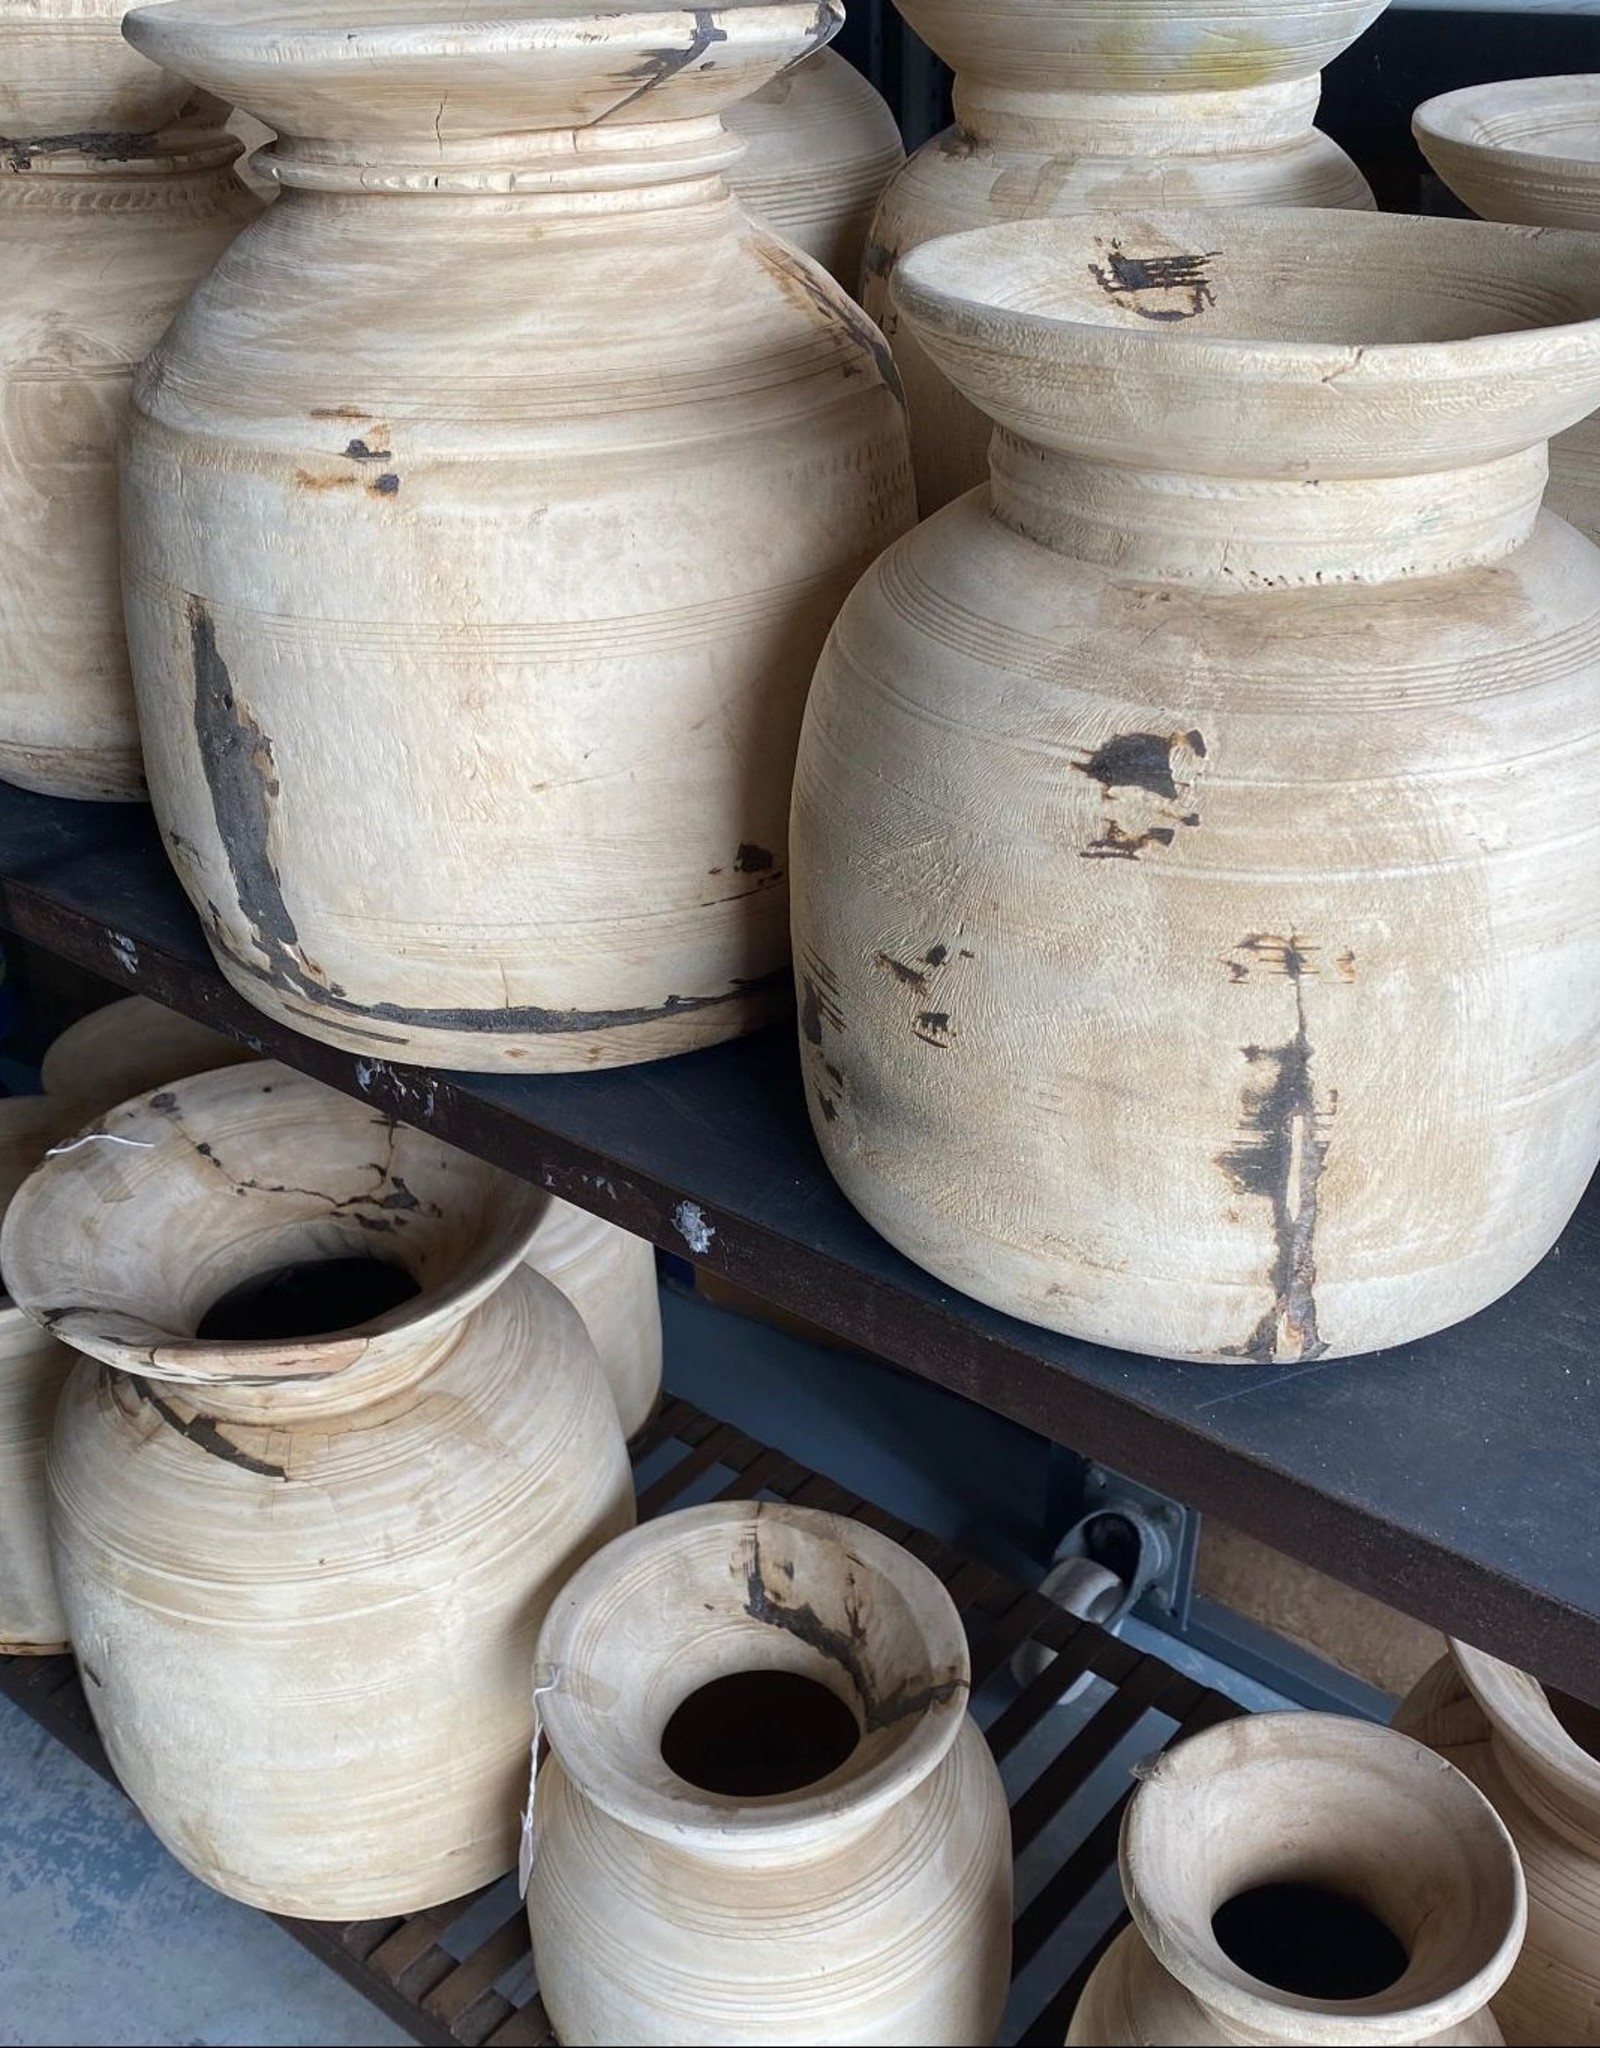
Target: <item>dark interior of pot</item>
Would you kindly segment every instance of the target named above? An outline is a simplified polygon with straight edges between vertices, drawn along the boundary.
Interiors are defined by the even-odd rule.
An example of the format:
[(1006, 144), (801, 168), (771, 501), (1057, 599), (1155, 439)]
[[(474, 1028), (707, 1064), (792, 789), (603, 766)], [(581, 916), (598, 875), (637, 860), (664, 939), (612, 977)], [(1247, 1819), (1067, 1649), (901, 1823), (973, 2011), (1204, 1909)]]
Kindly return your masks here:
[(401, 1266), (370, 1255), (339, 1255), (276, 1265), (229, 1288), (201, 1315), (195, 1335), (209, 1341), (251, 1341), (288, 1339), (331, 1334), (353, 1329), (413, 1299), (421, 1291), (418, 1281)]
[(1600, 1710), (1558, 1689), (1546, 1687), (1545, 1692), (1550, 1707), (1565, 1733), (1591, 1757), (1600, 1760)]
[(1365, 1906), (1327, 1887), (1303, 1882), (1277, 1882), (1254, 1887), (1226, 1901), (1212, 1916), (1212, 1931), (1228, 1959), (1262, 1983), (1292, 1995), (1331, 2002), (1370, 1998), (1390, 1988), (1405, 1972), (1410, 1961), (1406, 1947), (1385, 1922)]
[(861, 1730), (849, 1705), (829, 1687), (802, 1673), (778, 1669), (752, 1669), (724, 1674), (693, 1691), (670, 1716), (661, 1738), (661, 1757), (680, 1779), (699, 1789), (740, 1799), (788, 1795), (820, 1782), (846, 1763), (859, 1745)]
[(1485, 223), (1304, 210), (1274, 214), (1124, 217), (1053, 222), (1042, 236), (1017, 238), (1009, 228), (970, 238), (971, 249), (935, 244), (924, 260), (930, 280), (989, 306), (1151, 335), (1218, 341), (1365, 346), (1447, 342), (1564, 324), (1600, 313), (1600, 273), (1586, 279), (1526, 231)]

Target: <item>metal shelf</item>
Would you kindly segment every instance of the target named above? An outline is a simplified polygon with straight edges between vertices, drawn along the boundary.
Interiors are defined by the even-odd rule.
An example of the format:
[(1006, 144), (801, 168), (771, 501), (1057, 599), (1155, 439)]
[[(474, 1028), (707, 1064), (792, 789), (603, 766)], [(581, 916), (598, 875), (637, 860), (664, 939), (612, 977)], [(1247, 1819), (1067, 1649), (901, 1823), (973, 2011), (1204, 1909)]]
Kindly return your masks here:
[(1591, 1476), (1600, 1410), (1600, 1194), (1592, 1190), (1556, 1251), (1514, 1293), (1468, 1323), (1421, 1343), (1365, 1358), (1286, 1368), (1188, 1365), (1133, 1357), (1036, 1330), (954, 1294), (895, 1253), (850, 1208), (828, 1177), (807, 1124), (790, 1030), (779, 1029), (686, 1058), (612, 1073), (509, 1079), (452, 1075), (353, 1057), (272, 1024), (225, 988), (163, 854), (150, 814), (136, 807), (76, 804), (0, 789), (0, 924), (124, 987), (143, 991), (598, 1212), (874, 1353), (1174, 1496), (1596, 1703), (1600, 1703), (1600, 1498)]
[[(680, 1401), (669, 1401), (633, 1448), (641, 1520), (710, 1498), (781, 1500), (855, 1517), (904, 1544), (941, 1576), (961, 1612), (972, 1647), (974, 1706), (1009, 1788), (1017, 1869), (1013, 1996), (1003, 2040), (1059, 2044), (1088, 1971), (1125, 1919), (1115, 1875), (1117, 1832), (1132, 1786), (1127, 1762), (1240, 1712), (1233, 1702), (880, 1511), (786, 1457)], [(340, 1924), (272, 1917), (422, 2043), (488, 2048), (541, 2048), (555, 2039), (533, 1984), (527, 1922), (511, 1877), (467, 1898), (405, 1917)], [(0, 1690), (113, 1783), (71, 1656), (0, 1658)], [(1012, 1653), (1030, 1639), (1056, 1654), (1020, 1693), (1005, 1677)], [(1057, 1704), (1086, 1671), (1101, 1680), (1080, 1703)]]

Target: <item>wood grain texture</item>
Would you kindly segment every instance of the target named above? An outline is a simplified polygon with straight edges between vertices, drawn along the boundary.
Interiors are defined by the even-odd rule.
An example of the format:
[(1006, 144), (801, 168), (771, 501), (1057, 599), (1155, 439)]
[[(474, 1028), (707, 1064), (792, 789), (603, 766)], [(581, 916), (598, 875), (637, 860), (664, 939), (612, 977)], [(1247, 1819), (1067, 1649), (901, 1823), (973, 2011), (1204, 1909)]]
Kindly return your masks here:
[(809, 1107), (829, 1167), (872, 1224), (941, 1279), (1013, 1314), (1105, 1344), (1166, 1357), (1301, 1363), (1394, 1345), (1466, 1317), (1524, 1277), (1567, 1221), (1600, 1155), (1600, 928), (1585, 906), (1600, 811), (1600, 556), (1540, 506), (1544, 436), (1586, 412), (1600, 393), (1600, 294), (1577, 236), (1336, 212), (1101, 217), (989, 230), (927, 246), (902, 264), (895, 289), (931, 354), (998, 420), (993, 479), (887, 552), (850, 598), (819, 667), (801, 747), (794, 818), (796, 968)]
[[(537, 1774), (537, 1860), (528, 1902), (536, 1968), (550, 2020), (564, 2043), (989, 2043), (999, 2025), (1010, 1971), (1011, 1872), (1005, 1798), (994, 1762), (966, 1709), (971, 1663), (957, 1613), (939, 1580), (898, 1545), (860, 1523), (781, 1504), (738, 1502), (684, 1510), (612, 1544), (562, 1590), (539, 1639), (540, 1672), (553, 1688), (541, 1704), (551, 1753)], [(862, 1731), (855, 1753), (825, 1777), (790, 1793), (751, 1800), (697, 1789), (673, 1773), (661, 1753), (662, 1732), (679, 1703), (716, 1678), (757, 1670), (804, 1675), (844, 1702)]]
[(1528, 1935), (1516, 1966), (1493, 2002), (1495, 2016), (1512, 2048), (1560, 2042), (1587, 2048), (1600, 2041), (1600, 1758), (1569, 1734), (1537, 1680), (1475, 1649), (1452, 1642), (1449, 1654), (1416, 1687), (1395, 1717), (1395, 1726), (1437, 1750), (1478, 1785), (1496, 1808), (1515, 1841), (1527, 1879)]
[(562, 22), (527, 4), (498, 27), (323, 29), (276, 35), (277, 9), (257, 0), (221, 20), (188, 3), (139, 11), (129, 31), (206, 86), (271, 120), (281, 138), (262, 163), (287, 189), (192, 299), (141, 371), (123, 475), (125, 593), (151, 790), (169, 850), (229, 980), (261, 1009), (329, 1042), (383, 1057), (472, 1069), (565, 1069), (659, 1058), (751, 1029), (786, 1003), (786, 815), (796, 732), (812, 665), (848, 587), (913, 511), (903, 412), (883, 339), (825, 273), (738, 209), (721, 174), (737, 149), (719, 113), (832, 32), (835, 11), (772, 1), (681, 14), (639, 7)]
[(925, 517), (984, 480), (991, 421), (929, 359), (894, 307), (890, 284), (897, 261), (928, 240), (1006, 222), (1089, 212), (1268, 206), (1371, 208), (1373, 195), (1346, 153), (1313, 127), (1322, 69), (1381, 12), (1382, 0), (1313, 0), (1286, 10), (1271, 0), (1234, 0), (1222, 13), (1189, 0), (1148, 0), (1134, 7), (1040, 5), (1038, 0), (998, 0), (978, 13), (956, 0), (909, 0), (902, 10), (913, 27), (955, 70), (955, 125), (920, 148), (886, 190), (871, 232), (862, 303), (890, 338), (908, 397), (920, 510)]
[[(1443, 1771), (1421, 1743), (1343, 1716), (1285, 1712), (1234, 1720), (1173, 1747), (1144, 1774), (1123, 1822), (1119, 1856), (1124, 1894), (1134, 1920), (1095, 1969), (1066, 2035), (1071, 2048), (1135, 2048), (1135, 2044), (1373, 2044), (1495, 2044), (1502, 2038), (1486, 2004), (1514, 1964), (1523, 1936), (1527, 1903), (1515, 1847), (1490, 1805), (1458, 1771)], [(1408, 1966), (1390, 1988), (1358, 1999), (1326, 2000), (1277, 1991), (1229, 1957), (1212, 1928), (1217, 1909), (1259, 1886), (1315, 1885), (1361, 1905), (1399, 1938)]]
[(746, 152), (730, 168), (727, 179), (745, 209), (812, 256), (853, 296), (859, 295), (867, 235), (885, 185), (906, 160), (899, 130), (888, 104), (865, 78), (832, 50), (822, 50), (791, 67), (731, 111), (726, 125), (747, 142)]
[[(1451, 190), (1485, 220), (1600, 231), (1600, 76), (1580, 75), (1507, 81), (1440, 94), (1416, 109), (1412, 129), (1425, 157)], [(1551, 442), (1548, 505), (1594, 540), (1600, 540), (1600, 425), (1591, 416), (1556, 437)]]
[[(84, 1352), (64, 1393), (47, 1464), (55, 1574), (95, 1719), (117, 1774), (164, 1843), (199, 1877), (247, 1903), (318, 1920), (379, 1917), (451, 1900), (510, 1868), (532, 1720), (527, 1671), (548, 1597), (584, 1556), (633, 1522), (634, 1501), (621, 1431), (590, 1340), (570, 1303), (522, 1263), (545, 1205), (532, 1189), (270, 1062), (191, 1078), (109, 1113), (100, 1140), (47, 1160), (12, 1204), (2, 1251), (17, 1302)], [(322, 1337), (220, 1341), (194, 1334), (204, 1309), (242, 1282), (296, 1262), (376, 1253), (416, 1279), (420, 1293), (369, 1322)]]
[[(25, 68), (0, 85), (0, 131), (7, 92), (25, 97), (40, 121), (64, 119), (54, 88), (77, 78), (88, 98), (69, 109), (97, 116), (60, 134), (30, 126), (0, 139), (0, 527), (7, 537), (0, 563), (0, 777), (46, 793), (81, 798), (142, 799), (144, 783), (122, 614), (118, 561), (116, 445), (128, 408), (133, 368), (159, 337), (186, 295), (260, 206), (232, 175), (236, 143), (206, 126), (170, 126), (157, 135), (111, 128), (120, 99), (100, 75), (108, 44), (116, 67), (170, 95), (184, 88), (126, 48), (118, 32), (119, 7), (71, 11), (54, 5), (39, 13), (32, 36), (20, 38), (14, 9), (0, 8), (0, 80), (8, 59)], [(53, 81), (45, 59), (73, 62)]]

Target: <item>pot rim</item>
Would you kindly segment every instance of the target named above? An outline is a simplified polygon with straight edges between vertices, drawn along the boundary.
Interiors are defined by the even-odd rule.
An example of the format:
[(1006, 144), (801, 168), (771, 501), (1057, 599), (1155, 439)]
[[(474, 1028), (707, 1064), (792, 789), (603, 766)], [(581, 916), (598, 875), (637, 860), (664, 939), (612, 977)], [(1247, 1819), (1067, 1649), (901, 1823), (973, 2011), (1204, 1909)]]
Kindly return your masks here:
[(1489, 1720), (1492, 1742), (1509, 1750), (1538, 1790), (1553, 1787), (1565, 1812), (1577, 1815), (1591, 1832), (1600, 1838), (1600, 1760), (1582, 1747), (1561, 1724), (1541, 1683), (1532, 1675), (1452, 1638), (1449, 1647), (1468, 1689)]
[(1001, 295), (1021, 255), (1041, 265), (1066, 244), (1076, 250), (1090, 226), (1109, 249), (1128, 229), (1157, 229), (1191, 241), (1233, 230), (1340, 231), (1350, 239), (1445, 240), (1455, 235), (1550, 240), (1569, 243), (1573, 259), (1592, 259), (1592, 249), (1579, 231), (1479, 221), (1446, 220), (1338, 209), (1252, 208), (1121, 213), (999, 224), (932, 239), (899, 258), (890, 294), (920, 335), (997, 343), (1002, 330), (1013, 351), (1056, 366), (1091, 367), (1145, 358), (1150, 368), (1211, 379), (1222, 373), (1244, 382), (1313, 388), (1341, 378), (1366, 391), (1381, 384), (1429, 385), (1447, 377), (1486, 377), (1568, 361), (1600, 364), (1600, 282), (1593, 287), (1594, 312), (1578, 320), (1436, 340), (1348, 342), (1215, 336), (1163, 323), (1138, 327), (1015, 307)]
[(1418, 105), (1412, 116), (1412, 132), (1426, 155), (1429, 142), (1443, 142), (1450, 151), (1471, 157), (1482, 169), (1547, 178), (1557, 174), (1591, 176), (1600, 184), (1600, 157), (1536, 151), (1485, 137), (1477, 124), (1492, 114), (1588, 104), (1600, 125), (1600, 73), (1586, 72), (1497, 81), (1464, 87), (1433, 96)]
[[(585, 1798), (625, 1826), (685, 1847), (735, 1852), (793, 1851), (826, 1841), (841, 1828), (857, 1830), (914, 1790), (946, 1757), (965, 1723), (970, 1689), (970, 1653), (958, 1613), (941, 1581), (899, 1544), (851, 1518), (769, 1501), (715, 1501), (647, 1522), (614, 1540), (582, 1566), (556, 1597), (541, 1629), (537, 1650), (541, 1724), (564, 1771)], [(794, 1792), (749, 1799), (705, 1791), (674, 1775), (656, 1751), (646, 1779), (610, 1708), (611, 1686), (577, 1662), (596, 1607), (604, 1615), (606, 1595), (630, 1574), (639, 1574), (632, 1598), (652, 1598), (651, 1562), (669, 1559), (686, 1538), (725, 1528), (731, 1553), (747, 1536), (758, 1559), (761, 1526), (775, 1523), (797, 1528), (814, 1541), (841, 1543), (873, 1575), (887, 1582), (918, 1634), (929, 1671), (953, 1673), (948, 1683), (929, 1687), (904, 1716), (905, 1728), (861, 1766), (861, 1746), (835, 1772)], [(815, 1622), (798, 1587), (796, 1614)]]
[[(45, 1157), (18, 1189), (0, 1224), (0, 1269), (17, 1305), (72, 1348), (123, 1371), (187, 1385), (319, 1382), (361, 1364), (377, 1367), (390, 1357), (415, 1355), (420, 1343), (459, 1324), (519, 1266), (536, 1239), (551, 1200), (546, 1192), (462, 1153), (473, 1175), (493, 1175), (506, 1184), (507, 1206), (498, 1242), (392, 1309), (345, 1328), (290, 1339), (206, 1339), (119, 1308), (111, 1297), (62, 1304), (47, 1214), (62, 1185), (87, 1172), (83, 1152), (101, 1140), (93, 1190), (82, 1195), (83, 1204), (113, 1207), (137, 1193), (127, 1160), (139, 1161), (171, 1140), (182, 1111), (196, 1098), (204, 1111), (262, 1091), (303, 1100), (312, 1115), (330, 1100), (370, 1119), (379, 1113), (279, 1061), (241, 1062), (184, 1077), (130, 1099), (88, 1121), (67, 1113), (78, 1134), (70, 1148)], [(259, 1191), (267, 1196), (316, 1192), (266, 1186)], [(458, 1149), (419, 1132), (421, 1139), (455, 1155)], [(184, 1142), (198, 1149), (204, 1141), (183, 1132)], [(327, 1215), (342, 1206), (329, 1200)]]
[(569, 0), (498, 0), (492, 9), (473, 14), (434, 0), (348, 0), (333, 16), (316, 0), (158, 0), (158, 4), (131, 7), (121, 29), (128, 43), (165, 69), (191, 76), (187, 59), (292, 65), (371, 65), (374, 61), (430, 64), (455, 57), (508, 58), (590, 50), (607, 65), (631, 51), (645, 60), (682, 47), (704, 47), (708, 15), (716, 18), (715, 48), (736, 55), (745, 46), (758, 53), (778, 44), (798, 46), (797, 60), (831, 39), (843, 22), (843, 0), (720, 0), (711, 8), (663, 5), (657, 0), (612, 0), (587, 7)]
[[(1339, 2044), (1339, 2048), (1387, 2048), (1432, 2038), (1484, 2008), (1512, 1971), (1524, 1938), (1527, 1904), (1522, 1868), (1511, 1836), (1487, 1799), (1458, 1770), (1429, 1749), (1392, 1729), (1339, 1714), (1290, 1711), (1241, 1716), (1189, 1738), (1162, 1755), (1143, 1779), (1124, 1817), (1118, 1853), (1124, 1891), (1138, 1930), (1162, 1967), (1205, 2005), (1246, 2030), (1250, 2039), (1283, 2040), (1291, 2021), (1298, 2041)], [(1174, 1931), (1191, 1902), (1163, 1880), (1163, 1864), (1153, 1844), (1174, 1826), (1173, 1800), (1185, 1787), (1250, 1770), (1281, 1769), (1302, 1785), (1308, 1768), (1322, 1764), (1337, 1768), (1346, 1786), (1353, 1770), (1369, 1770), (1379, 1796), (1398, 1771), (1415, 1775), (1420, 1785), (1442, 1788), (1498, 1858), (1513, 1912), (1498, 1943), (1460, 1983), (1421, 2003), (1403, 1995), (1410, 1968), (1386, 1990), (1362, 1999), (1318, 2000), (1274, 1988), (1229, 1959), (1208, 1926), (1195, 1938)]]

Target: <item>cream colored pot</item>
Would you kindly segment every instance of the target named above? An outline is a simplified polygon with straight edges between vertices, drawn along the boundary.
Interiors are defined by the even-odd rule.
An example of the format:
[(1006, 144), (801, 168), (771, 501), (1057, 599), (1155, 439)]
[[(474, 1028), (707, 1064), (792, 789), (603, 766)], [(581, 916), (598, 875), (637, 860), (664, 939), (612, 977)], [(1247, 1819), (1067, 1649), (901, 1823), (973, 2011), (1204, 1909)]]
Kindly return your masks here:
[(1396, 1715), (1396, 1726), (1438, 1751), (1473, 1780), (1494, 1805), (1518, 1847), (1528, 1887), (1528, 1935), (1518, 1963), (1492, 2004), (1507, 2043), (1543, 2048), (1551, 2043), (1600, 2044), (1600, 1713), (1562, 1695), (1550, 1694), (1532, 1677), (1457, 1642), (1450, 1653), (1421, 1681)]
[[(627, 1437), (638, 1433), (653, 1412), (661, 1385), (662, 1341), (653, 1247), (647, 1242), (556, 1197), (548, 1196), (526, 1262), (553, 1281), (578, 1309), (593, 1339)], [(49, 1046), (40, 1068), (45, 1092), (74, 1100), (83, 1119), (180, 1077), (257, 1057), (250, 1048), (147, 998), (129, 997), (92, 1012), (67, 1029)]]
[[(59, 1395), (73, 1356), (17, 1306), (0, 1279), (0, 1654), (52, 1654), (67, 1648), (67, 1625), (56, 1590), (48, 1550), (45, 1469), (47, 1443)], [(39, 1096), (0, 1100), (0, 1213), (50, 1145), (66, 1135), (73, 1121), (58, 1105)]]
[(792, 66), (730, 112), (726, 125), (747, 142), (747, 152), (730, 167), (727, 180), (748, 211), (814, 257), (852, 294), (858, 293), (867, 234), (885, 184), (906, 159), (895, 117), (879, 93), (851, 64), (831, 50), (820, 50)]
[[(1431, 165), (1459, 198), (1488, 220), (1600, 231), (1600, 74), (1504, 81), (1440, 95), (1418, 107), (1412, 122), (1416, 138)], [(1553, 439), (1551, 447), (1548, 504), (1593, 539), (1600, 539), (1600, 425), (1591, 417)]]
[(1328, 2044), (1328, 2048), (1379, 2048), (1379, 2044), (1496, 2043), (1502, 2038), (1486, 2007), (1515, 1961), (1527, 1917), (1523, 1881), (1514, 1844), (1485, 1798), (1417, 1743), (1344, 1716), (1284, 1712), (1242, 1718), (1190, 1739), (1162, 1756), (1144, 1775), (1124, 1818), (1119, 1857), (1124, 1893), (1134, 1921), (1096, 1967), (1066, 2037), (1077, 2048), (1135, 2048), (1135, 2044)]
[[(403, 1913), (466, 1893), (510, 1867), (532, 1718), (527, 1673), (547, 1600), (578, 1562), (633, 1521), (633, 1491), (617, 1418), (580, 1320), (560, 1294), (520, 1264), (544, 1210), (541, 1196), (508, 1176), (271, 1062), (191, 1078), (110, 1112), (98, 1138), (48, 1160), (16, 1196), (0, 1239), (0, 1262), (26, 1311), (84, 1354), (63, 1395), (48, 1465), (56, 1577), (96, 1723), (119, 1777), (162, 1840), (194, 1874), (252, 1905), (323, 1920)], [(238, 1291), (303, 1266), (307, 1286), (351, 1285), (348, 1311), (301, 1299), (273, 1326), (273, 1289), (245, 1305)], [(216, 1304), (232, 1299), (237, 1320), (199, 1334)]]
[(1222, 15), (1211, 0), (1123, 0), (1110, 11), (1088, 0), (896, 0), (911, 27), (955, 69), (955, 125), (920, 148), (885, 192), (871, 232), (863, 294), (865, 307), (890, 336), (910, 407), (919, 501), (924, 516), (986, 480), (990, 421), (928, 358), (893, 306), (889, 280), (900, 257), (939, 236), (1025, 219), (1149, 208), (1289, 206), (1371, 208), (1372, 193), (1348, 156), (1312, 125), (1320, 94), (1320, 71), (1382, 11), (1384, 0), (1235, 0)]
[(563, 2043), (989, 2043), (1008, 1994), (1011, 1908), (1010, 1834), (1000, 1777), (967, 1708), (969, 1657), (959, 1618), (943, 1586), (904, 1550), (860, 1524), (813, 1511), (745, 1502), (713, 1504), (662, 1518), (609, 1546), (562, 1589), (540, 1636), (537, 1679), (550, 1754), (537, 1770), (536, 1857), (528, 1907), (540, 1992)]
[(141, 372), (124, 470), (125, 588), (150, 783), (168, 849), (227, 977), (252, 1003), (317, 1038), (382, 1056), (470, 1069), (599, 1067), (673, 1054), (745, 1031), (787, 1004), (786, 817), (795, 737), (814, 658), (849, 585), (912, 513), (904, 419), (883, 341), (830, 279), (738, 209), (721, 174), (737, 150), (719, 115), (834, 30), (838, 0), (773, 0), (665, 13), (643, 1), (561, 18), (527, 0), (485, 25), (426, 5), (357, 0), (325, 26), (287, 0), (178, 1), (129, 16), (137, 45), (276, 128), (271, 170), (286, 190), (190, 302)]
[(896, 276), (900, 306), (939, 365), (998, 420), (992, 489), (948, 508), (882, 557), (849, 600), (819, 667), (800, 750), (793, 832), (802, 1049), (815, 1131), (843, 1190), (886, 1237), (943, 1280), (1025, 1319), (1129, 1350), (1196, 1359), (1306, 1361), (1400, 1343), (1466, 1317), (1519, 1281), (1555, 1241), (1600, 1158), (1600, 924), (1584, 916), (1600, 820), (1600, 554), (1540, 504), (1546, 439), (1600, 399), (1600, 276), (1581, 237), (1370, 214), (1287, 212), (1087, 218), (988, 230), (918, 250)]

